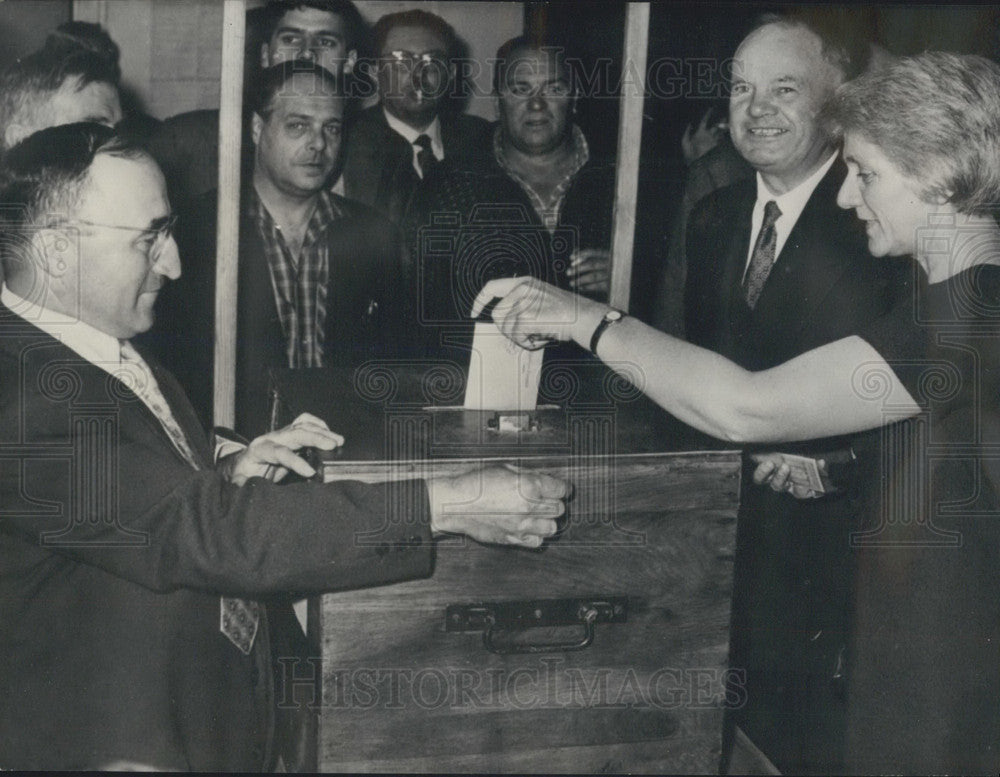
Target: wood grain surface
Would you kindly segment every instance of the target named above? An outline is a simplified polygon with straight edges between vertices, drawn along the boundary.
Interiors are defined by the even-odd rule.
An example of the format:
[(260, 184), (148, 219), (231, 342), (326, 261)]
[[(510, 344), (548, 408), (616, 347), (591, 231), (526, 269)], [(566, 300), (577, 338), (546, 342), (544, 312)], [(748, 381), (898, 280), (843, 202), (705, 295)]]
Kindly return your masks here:
[[(414, 395), (407, 390), (358, 404), (366, 414), (353, 433), (362, 437), (352, 451), (324, 461), (325, 478), (373, 479), (437, 475), (467, 469), (481, 462), (505, 462), (567, 478), (575, 486), (560, 535), (539, 551), (483, 545), (461, 538), (438, 541), (434, 574), (428, 579), (327, 595), (313, 603), (310, 633), (322, 665), (316, 766), (322, 771), (443, 772), (593, 772), (606, 771), (715, 773), (720, 750), (739, 477), (739, 458), (735, 452), (654, 452), (663, 445), (657, 411), (635, 401), (563, 404), (544, 413), (542, 433), (518, 439), (491, 437), (482, 414), (423, 406), (400, 398)], [(452, 605), (582, 597), (628, 596), (627, 622), (596, 624), (592, 644), (584, 650), (529, 654), (498, 654), (487, 649), (481, 631), (446, 631), (445, 608)], [(576, 641), (585, 633), (582, 625), (497, 631), (500, 644), (550, 644)], [(326, 418), (336, 414), (337, 390), (321, 399), (305, 390), (286, 410), (308, 409)], [(405, 369), (397, 385), (418, 386)], [(343, 375), (325, 384), (349, 391)]]

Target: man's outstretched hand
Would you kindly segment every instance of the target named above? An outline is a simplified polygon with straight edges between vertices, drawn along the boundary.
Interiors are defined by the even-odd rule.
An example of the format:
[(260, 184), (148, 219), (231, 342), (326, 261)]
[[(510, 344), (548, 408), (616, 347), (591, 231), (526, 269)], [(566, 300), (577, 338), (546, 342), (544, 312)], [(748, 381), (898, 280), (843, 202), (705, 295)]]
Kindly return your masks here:
[(431, 508), (431, 528), (433, 532), (464, 534), (482, 543), (519, 545), (532, 548), (538, 547), (557, 530), (556, 519), (566, 511), (562, 500), (569, 494), (569, 486), (566, 481), (547, 475), (505, 466), (477, 469), (461, 475), (428, 480)]

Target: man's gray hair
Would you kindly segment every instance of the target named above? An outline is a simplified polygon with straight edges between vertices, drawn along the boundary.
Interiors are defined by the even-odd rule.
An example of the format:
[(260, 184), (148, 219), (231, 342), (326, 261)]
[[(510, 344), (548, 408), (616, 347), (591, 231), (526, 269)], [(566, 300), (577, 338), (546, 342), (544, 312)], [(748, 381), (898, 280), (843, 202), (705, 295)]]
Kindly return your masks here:
[(785, 13), (766, 12), (754, 17), (744, 40), (762, 27), (774, 25), (789, 28), (801, 28), (810, 32), (820, 40), (822, 56), (841, 74), (843, 81), (851, 80), (866, 70), (870, 56), (870, 42), (864, 30), (840, 9), (821, 7), (799, 9)]
[[(67, 53), (41, 49), (19, 60), (0, 74), (0, 130), (16, 123), (29, 126), (39, 126), (39, 112), (43, 110), (54, 94), (70, 79), (76, 79), (76, 89), (81, 89), (91, 83), (107, 83), (117, 88), (117, 75), (115, 65), (105, 57), (97, 53), (82, 49)], [(5, 147), (4, 133), (0, 131), (0, 151)]]

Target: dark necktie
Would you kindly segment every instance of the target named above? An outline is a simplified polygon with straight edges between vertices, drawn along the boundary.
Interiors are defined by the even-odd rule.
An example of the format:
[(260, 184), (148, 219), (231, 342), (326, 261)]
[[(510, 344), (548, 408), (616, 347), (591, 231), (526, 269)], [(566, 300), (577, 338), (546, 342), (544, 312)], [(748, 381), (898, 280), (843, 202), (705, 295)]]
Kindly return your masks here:
[(750, 308), (754, 309), (775, 260), (777, 237), (775, 223), (782, 214), (776, 202), (772, 200), (766, 203), (761, 228), (754, 246), (750, 262), (743, 285), (747, 303)]
[(438, 161), (433, 152), (430, 136), (422, 134), (414, 140), (413, 144), (419, 148), (417, 155), (417, 161), (421, 171), (421, 178), (426, 178)]

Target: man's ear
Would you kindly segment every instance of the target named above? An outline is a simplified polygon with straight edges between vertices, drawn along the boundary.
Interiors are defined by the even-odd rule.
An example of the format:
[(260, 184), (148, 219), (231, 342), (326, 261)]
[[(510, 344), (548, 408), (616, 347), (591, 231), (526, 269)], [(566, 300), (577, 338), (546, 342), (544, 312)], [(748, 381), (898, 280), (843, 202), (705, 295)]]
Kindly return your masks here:
[(357, 49), (350, 49), (344, 61), (343, 68), (343, 72), (345, 75), (349, 75), (353, 73), (357, 60)]
[(501, 104), (499, 95), (494, 95), (493, 104), (494, 106), (495, 120), (499, 121), (501, 117)]
[(77, 262), (71, 261), (79, 249), (77, 240), (72, 232), (68, 233), (65, 229), (54, 227), (38, 229), (32, 234), (27, 246), (28, 252), (23, 261), (32, 263), (39, 272), (52, 278), (63, 278), (69, 268), (76, 266)]
[(258, 145), (263, 126), (263, 119), (258, 113), (254, 112), (252, 115), (251, 127), (252, 135), (252, 140), (255, 146)]
[(270, 65), (270, 50), (268, 42), (264, 42), (261, 44), (260, 59), (260, 65), (262, 69), (267, 69)]

